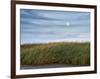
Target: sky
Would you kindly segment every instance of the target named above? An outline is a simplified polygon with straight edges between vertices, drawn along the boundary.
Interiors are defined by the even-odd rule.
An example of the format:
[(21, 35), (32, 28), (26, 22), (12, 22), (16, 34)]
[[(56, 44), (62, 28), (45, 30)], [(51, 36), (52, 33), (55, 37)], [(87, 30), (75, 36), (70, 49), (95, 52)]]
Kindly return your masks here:
[(38, 43), (42, 43), (55, 42), (59, 42), (64, 41), (69, 42), (70, 40), (70, 42), (74, 41), (75, 43), (75, 41), (79, 42), (90, 41), (90, 13), (88, 12), (84, 12), (68, 11), (52, 10), (47, 10), (31, 9), (20, 9), (20, 23), (21, 39), (20, 37), (21, 41), (21, 44)]

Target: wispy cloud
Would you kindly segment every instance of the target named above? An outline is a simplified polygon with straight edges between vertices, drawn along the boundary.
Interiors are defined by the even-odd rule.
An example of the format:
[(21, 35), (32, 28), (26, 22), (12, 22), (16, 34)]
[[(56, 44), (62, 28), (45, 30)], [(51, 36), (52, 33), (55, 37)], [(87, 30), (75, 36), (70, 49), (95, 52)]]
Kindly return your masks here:
[[(53, 41), (58, 41), (56, 40), (63, 41), (61, 40), (72, 41), (74, 40), (78, 41), (82, 40), (85, 41), (89, 41), (90, 39), (90, 13), (88, 12), (78, 12), (64, 11), (60, 11), (46, 10), (26, 9), (22, 9), (20, 10), (21, 26), (21, 44), (26, 43), (37, 43), (44, 42), (42, 43)], [(66, 22), (69, 22), (70, 23), (68, 27), (66, 24)]]

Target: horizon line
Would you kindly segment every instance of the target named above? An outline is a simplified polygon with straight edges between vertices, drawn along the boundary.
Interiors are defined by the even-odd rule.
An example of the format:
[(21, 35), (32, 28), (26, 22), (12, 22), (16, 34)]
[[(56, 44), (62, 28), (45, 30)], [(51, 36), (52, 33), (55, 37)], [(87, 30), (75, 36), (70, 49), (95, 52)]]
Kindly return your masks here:
[(20, 45), (31, 44), (42, 44), (55, 43), (63, 42), (76, 43), (86, 43), (91, 41), (87, 40), (89, 41), (85, 41), (81, 40), (82, 41), (57, 41), (45, 42), (36, 42), (32, 43), (34, 42), (27, 43), (23, 43), (21, 44), (20, 42)]

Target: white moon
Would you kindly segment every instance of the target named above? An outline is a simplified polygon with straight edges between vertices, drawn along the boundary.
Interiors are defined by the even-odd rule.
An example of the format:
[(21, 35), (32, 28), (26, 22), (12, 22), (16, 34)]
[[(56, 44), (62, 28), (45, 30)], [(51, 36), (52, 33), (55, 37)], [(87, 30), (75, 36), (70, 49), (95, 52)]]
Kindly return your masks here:
[(66, 26), (70, 26), (70, 23), (68, 22), (66, 22)]

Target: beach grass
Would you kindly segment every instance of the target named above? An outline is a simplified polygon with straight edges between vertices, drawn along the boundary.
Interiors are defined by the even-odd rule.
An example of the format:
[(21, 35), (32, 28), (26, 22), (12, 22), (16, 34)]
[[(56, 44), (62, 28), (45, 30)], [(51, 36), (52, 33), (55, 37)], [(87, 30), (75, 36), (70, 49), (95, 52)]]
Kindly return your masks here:
[(20, 51), (21, 51), (20, 57), (21, 57), (20, 61), (21, 59), (21, 65), (28, 65), (32, 66), (41, 65), (46, 65), (47, 63), (47, 65), (51, 64), (49, 65), (54, 64), (61, 64), (76, 65), (90, 65), (90, 43), (88, 42), (52, 42), (54, 43), (40, 44), (24, 44), (19, 47), (21, 47)]

